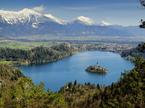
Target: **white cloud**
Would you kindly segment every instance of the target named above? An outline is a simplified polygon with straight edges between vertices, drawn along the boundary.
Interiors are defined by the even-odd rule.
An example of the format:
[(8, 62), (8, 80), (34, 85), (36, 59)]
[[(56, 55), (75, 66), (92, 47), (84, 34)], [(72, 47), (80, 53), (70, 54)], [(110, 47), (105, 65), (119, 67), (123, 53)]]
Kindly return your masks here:
[(38, 12), (43, 12), (45, 9), (43, 5), (41, 5), (39, 6), (35, 7), (32, 9)]

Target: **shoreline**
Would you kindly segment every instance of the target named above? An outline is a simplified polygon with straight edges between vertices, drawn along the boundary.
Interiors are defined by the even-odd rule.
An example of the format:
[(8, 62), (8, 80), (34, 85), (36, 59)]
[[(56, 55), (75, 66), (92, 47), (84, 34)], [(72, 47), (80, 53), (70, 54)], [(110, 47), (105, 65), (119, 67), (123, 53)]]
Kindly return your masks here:
[[(121, 57), (121, 55), (123, 51), (131, 49), (132, 48), (118, 45), (114, 45), (110, 46), (112, 45), (107, 46), (109, 45), (96, 44), (98, 45), (94, 44), (82, 44), (84, 45), (80, 44), (75, 45), (68, 43), (64, 43), (56, 46), (58, 47), (61, 45), (66, 45), (67, 50), (68, 48), (68, 52), (66, 51), (62, 51), (60, 54), (59, 56), (59, 54), (55, 57), (58, 57), (54, 59), (52, 58), (53, 59), (49, 58), (45, 59), (40, 62), (36, 61), (36, 63), (32, 62), (30, 62), (26, 60), (19, 58), (21, 59), (20, 61), (16, 60), (15, 61), (11, 60), (11, 61), (3, 59), (0, 60), (1, 62), (3, 61), (7, 63), (8, 62), (10, 62), (10, 65), (19, 66), (35, 65), (45, 64), (50, 63), (56, 62), (63, 59), (67, 57), (69, 57), (77, 53), (79, 53), (89, 51), (98, 51), (109, 52), (118, 53)], [(42, 45), (42, 48), (50, 49), (52, 47), (43, 47)], [(16, 49), (12, 49), (10, 50), (14, 50)], [(23, 50), (21, 51), (25, 51), (27, 50)], [(34, 48), (32, 49), (35, 49), (35, 46)], [(40, 48), (38, 47), (36, 47), (36, 48)], [(51, 46), (54, 47), (55, 47), (55, 46)], [(29, 51), (28, 49), (27, 51)]]

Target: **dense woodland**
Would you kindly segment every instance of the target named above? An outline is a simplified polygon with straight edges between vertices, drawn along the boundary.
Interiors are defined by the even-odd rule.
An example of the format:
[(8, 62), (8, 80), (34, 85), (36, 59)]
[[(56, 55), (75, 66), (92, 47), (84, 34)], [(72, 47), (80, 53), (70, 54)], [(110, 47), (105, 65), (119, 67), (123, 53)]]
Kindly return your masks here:
[(49, 91), (45, 91), (44, 86), (43, 84), (37, 85), (37, 86), (33, 84), (33, 82), (29, 79), (23, 76), (20, 71), (7, 65), (0, 65), (0, 108), (64, 108), (67, 106), (64, 98), (61, 94), (57, 93), (53, 93)]
[(4, 48), (0, 48), (0, 60), (7, 61), (12, 61), (19, 64), (37, 64), (46, 63), (54, 61), (56, 61), (65, 57), (69, 56), (73, 53), (74, 49), (73, 47), (66, 43), (62, 44), (50, 47), (41, 47), (43, 46), (33, 48), (29, 50), (18, 49)]
[(141, 57), (145, 59), (145, 43), (140, 43), (137, 47), (132, 49), (128, 50), (122, 52), (122, 56), (132, 60), (134, 61), (136, 57)]
[[(145, 85), (144, 87), (145, 81), (145, 61), (144, 59), (139, 57), (135, 57), (134, 64), (135, 62), (135, 68), (130, 71), (123, 74), (119, 82), (106, 87), (105, 87), (98, 85), (93, 85), (89, 83), (83, 84), (85, 85), (79, 84), (76, 82), (65, 84), (67, 85), (63, 87), (56, 93), (50, 91), (50, 90), (46, 91), (44, 88), (44, 84), (42, 83), (39, 85), (34, 85), (34, 84), (31, 79), (24, 77), (21, 72), (17, 69), (13, 67), (6, 65), (0, 65), (0, 107), (5, 108), (119, 108), (144, 108), (145, 106)], [(137, 48), (140, 53), (145, 50), (145, 48), (139, 45)]]

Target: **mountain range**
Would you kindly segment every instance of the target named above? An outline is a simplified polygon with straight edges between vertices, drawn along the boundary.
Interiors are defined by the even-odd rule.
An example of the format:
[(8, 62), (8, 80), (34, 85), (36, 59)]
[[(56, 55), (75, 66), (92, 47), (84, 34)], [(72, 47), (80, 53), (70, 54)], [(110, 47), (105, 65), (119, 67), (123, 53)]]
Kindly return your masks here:
[(62, 36), (144, 36), (145, 34), (145, 30), (140, 29), (138, 26), (126, 26), (116, 25), (112, 25), (107, 22), (103, 21), (99, 24), (95, 23), (92, 19), (84, 16), (80, 16), (73, 20), (67, 21), (64, 20), (56, 17), (50, 14), (48, 14), (32, 9), (25, 8), (25, 9), (18, 11), (12, 11), (0, 10), (0, 36), (16, 37), (23, 36), (37, 35)]

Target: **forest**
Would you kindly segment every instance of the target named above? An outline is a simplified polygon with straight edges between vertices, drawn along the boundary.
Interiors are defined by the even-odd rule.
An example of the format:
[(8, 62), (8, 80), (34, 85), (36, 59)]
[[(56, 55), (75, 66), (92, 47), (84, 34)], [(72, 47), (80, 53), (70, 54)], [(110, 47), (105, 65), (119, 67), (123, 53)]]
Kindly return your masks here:
[(59, 60), (65, 57), (69, 56), (74, 52), (74, 48), (68, 44), (66, 43), (62, 43), (64, 44), (57, 45), (50, 47), (46, 47), (42, 46), (36, 47), (33, 48), (28, 50), (22, 49), (3, 48), (0, 48), (0, 60), (6, 62), (6, 61), (8, 62), (12, 62), (14, 64), (28, 65), (31, 64), (38, 64), (47, 63)]
[[(117, 83), (113, 83), (112, 85), (108, 86), (93, 85), (89, 83), (82, 84), (78, 84), (77, 81), (68, 83), (57, 92), (53, 92), (49, 90), (46, 91), (43, 83), (36, 85), (32, 82), (32, 80), (26, 77), (17, 69), (11, 66), (2, 64), (0, 66), (0, 107), (5, 108), (104, 108), (108, 107), (113, 108), (119, 107), (120, 108), (144, 108), (145, 106), (145, 85), (144, 87), (145, 79), (145, 62), (144, 58), (139, 56), (135, 56), (135, 61), (134, 59), (135, 66), (132, 70), (124, 73), (120, 79), (121, 80)], [(138, 53), (140, 53), (145, 50), (145, 48), (141, 45), (140, 44), (137, 48), (138, 50), (139, 48)], [(133, 49), (132, 52), (133, 54)]]
[(139, 57), (145, 59), (145, 43), (141, 43), (135, 48), (133, 48), (129, 50), (126, 50), (122, 51), (121, 56), (130, 60), (134, 62), (135, 60), (135, 58)]

